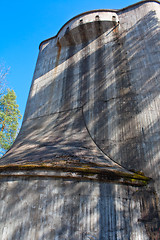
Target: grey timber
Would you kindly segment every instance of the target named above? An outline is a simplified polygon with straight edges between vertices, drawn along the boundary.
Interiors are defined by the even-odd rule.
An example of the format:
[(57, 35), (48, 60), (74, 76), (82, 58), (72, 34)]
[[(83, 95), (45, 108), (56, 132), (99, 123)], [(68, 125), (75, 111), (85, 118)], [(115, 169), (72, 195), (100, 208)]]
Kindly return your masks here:
[(159, 1), (142, 1), (120, 10), (95, 10), (83, 13), (69, 20), (59, 31), (56, 36), (49, 38), (40, 44), (38, 57), (21, 129), (12, 147), (0, 160), (0, 239), (5, 240), (109, 240), (160, 240), (160, 93), (160, 6)]

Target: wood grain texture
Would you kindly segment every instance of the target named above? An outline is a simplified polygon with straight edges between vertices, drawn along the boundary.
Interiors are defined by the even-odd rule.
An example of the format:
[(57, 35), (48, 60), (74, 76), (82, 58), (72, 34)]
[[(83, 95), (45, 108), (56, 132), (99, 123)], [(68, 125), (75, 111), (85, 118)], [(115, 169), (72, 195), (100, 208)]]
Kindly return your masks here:
[[(63, 171), (62, 178), (49, 178), (49, 174), (40, 178), (32, 168), (31, 177), (25, 176), (25, 170), (20, 169), (18, 179), (14, 174), (0, 171), (1, 191), (1, 239), (15, 239), (94, 240), (156, 240), (160, 239), (160, 189), (159, 185), (160, 175), (160, 94), (160, 6), (158, 1), (144, 1), (130, 7), (116, 11), (103, 10), (87, 12), (72, 19), (63, 26), (56, 36), (41, 43), (38, 57), (21, 130), (13, 146), (0, 161), (1, 166), (15, 165), (20, 166), (50, 164), (59, 166), (63, 161)], [(75, 167), (94, 166), (94, 170), (99, 166), (109, 173), (110, 169), (125, 174), (130, 174), (130, 181), (134, 182), (134, 173), (144, 175), (153, 179), (147, 185), (139, 187), (127, 186), (113, 182), (93, 181), (82, 178), (76, 179), (65, 179), (68, 169), (72, 167), (71, 174), (76, 174)]]

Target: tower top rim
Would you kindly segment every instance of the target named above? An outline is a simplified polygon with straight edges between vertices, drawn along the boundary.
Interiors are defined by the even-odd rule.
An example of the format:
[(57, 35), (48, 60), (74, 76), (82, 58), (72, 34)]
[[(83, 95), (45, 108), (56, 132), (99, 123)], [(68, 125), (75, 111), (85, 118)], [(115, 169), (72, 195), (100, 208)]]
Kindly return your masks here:
[(63, 28), (69, 23), (73, 20), (77, 18), (85, 15), (88, 14), (99, 12), (109, 12), (118, 13), (129, 9), (139, 5), (142, 4), (146, 3), (153, 2), (160, 4), (160, 1), (156, 0), (142, 0), (144, 1), (140, 1), (128, 6), (121, 9), (100, 9), (90, 10), (79, 14), (68, 20), (59, 30), (56, 35), (51, 37), (44, 40), (40, 43), (39, 48), (40, 50), (41, 45), (46, 42), (57, 37)]

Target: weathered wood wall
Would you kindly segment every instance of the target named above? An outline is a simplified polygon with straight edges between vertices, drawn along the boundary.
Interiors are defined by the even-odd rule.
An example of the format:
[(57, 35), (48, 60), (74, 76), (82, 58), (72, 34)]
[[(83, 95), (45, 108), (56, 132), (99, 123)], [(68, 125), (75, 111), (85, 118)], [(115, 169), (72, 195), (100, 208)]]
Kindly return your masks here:
[[(13, 146), (1, 160), (1, 239), (26, 239), (85, 240), (89, 239), (106, 240), (110, 239), (120, 240), (127, 239), (136, 240), (160, 239), (160, 189), (159, 185), (160, 175), (159, 171), (160, 157), (160, 94), (160, 6), (158, 1), (144, 1), (119, 11), (105, 10), (98, 10), (82, 14), (72, 19), (64, 25), (56, 36), (41, 43), (37, 62), (21, 130)], [(69, 166), (82, 166), (87, 169), (89, 163), (100, 164), (94, 170), (101, 166), (110, 171), (122, 174), (130, 174), (137, 171), (153, 179), (147, 186), (135, 187), (111, 183), (111, 176), (107, 178), (108, 182), (98, 181), (90, 181), (79, 179), (49, 178), (46, 172), (35, 170), (35, 177), (28, 177), (29, 173), (21, 170), (15, 172), (2, 168), (12, 164), (22, 166), (33, 166), (43, 164), (62, 164), (67, 170)], [(134, 183), (134, 178), (129, 183)], [(72, 172), (73, 177), (77, 173)]]
[[(158, 215), (156, 205), (156, 194), (150, 190), (148, 191), (142, 189), (118, 185), (103, 183), (95, 183), (91, 182), (47, 179), (32, 179), (28, 180), (24, 179), (6, 178), (1, 182), (1, 224), (0, 233), (1, 239), (22, 239), (29, 240), (33, 239), (76, 240), (93, 240), (97, 239), (101, 240), (112, 239), (131, 239), (135, 240), (149, 239), (159, 239), (159, 230), (157, 225)], [(150, 217), (155, 217), (152, 223)], [(153, 238), (153, 234), (158, 237)]]

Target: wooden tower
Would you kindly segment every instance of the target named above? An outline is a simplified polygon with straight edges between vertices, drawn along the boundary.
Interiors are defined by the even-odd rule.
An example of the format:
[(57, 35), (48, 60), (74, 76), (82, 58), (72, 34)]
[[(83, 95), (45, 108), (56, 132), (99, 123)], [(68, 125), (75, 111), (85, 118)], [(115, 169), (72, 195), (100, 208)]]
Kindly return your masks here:
[(0, 239), (25, 240), (145, 240), (160, 239), (160, 96), (160, 6), (159, 1), (143, 1), (120, 10), (96, 10), (83, 13), (69, 20), (59, 31), (56, 36), (46, 40), (40, 44), (38, 57), (21, 130), (15, 142), (11, 148), (0, 161), (0, 194), (1, 198), (0, 205), (1, 212)]

